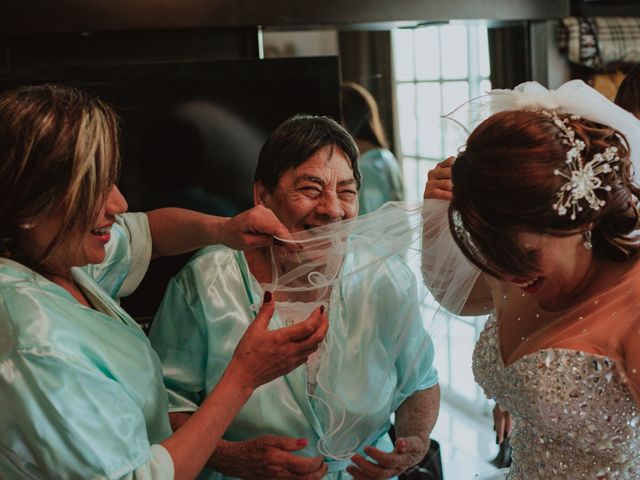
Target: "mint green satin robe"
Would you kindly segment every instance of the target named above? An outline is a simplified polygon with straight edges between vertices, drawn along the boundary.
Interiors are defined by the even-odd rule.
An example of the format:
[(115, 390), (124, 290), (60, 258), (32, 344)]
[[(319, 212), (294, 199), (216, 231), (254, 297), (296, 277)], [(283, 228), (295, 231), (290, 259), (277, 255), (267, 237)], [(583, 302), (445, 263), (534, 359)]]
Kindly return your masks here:
[[(337, 336), (340, 346), (326, 355), (331, 357), (331, 378), (338, 384), (337, 389), (355, 411), (364, 413), (363, 420), (359, 425), (359, 452), (367, 445), (375, 445), (388, 452), (394, 449), (387, 434), (390, 416), (406, 398), (416, 391), (429, 388), (437, 384), (437, 373), (433, 366), (433, 347), (422, 326), (419, 310), (415, 301), (415, 279), (399, 261), (388, 269), (380, 268), (381, 276), (373, 283), (379, 287), (375, 292), (361, 293), (357, 284), (347, 282), (333, 292), (328, 312), (330, 328), (339, 329)], [(255, 317), (255, 306), (261, 303), (263, 288), (250, 272), (244, 254), (221, 246), (212, 246), (201, 250), (169, 284), (165, 297), (152, 326), (150, 340), (161, 359), (170, 399), (170, 411), (194, 411), (219, 380), (241, 337)], [(297, 453), (306, 456), (318, 456), (317, 443), (328, 423), (324, 411), (306, 393), (306, 369), (302, 366), (288, 374), (258, 388), (230, 425), (223, 438), (233, 441), (242, 441), (269, 434), (309, 439), (309, 446)], [(414, 326), (400, 349), (401, 353), (395, 365), (389, 365), (387, 352), (397, 347), (385, 333), (398, 318), (410, 318)], [(351, 478), (344, 470), (350, 461), (337, 461), (327, 458), (330, 470), (329, 479)], [(366, 321), (355, 325), (337, 320), (348, 316), (357, 310)], [(384, 271), (401, 272), (395, 277), (404, 279), (404, 285), (390, 284), (384, 276)], [(366, 395), (352, 395), (356, 383), (368, 384)], [(226, 478), (222, 474), (207, 471), (200, 478)], [(283, 326), (276, 313), (270, 324), (270, 329)], [(356, 366), (366, 351), (365, 366)], [(418, 343), (426, 347), (416, 351)], [(349, 261), (343, 268), (348, 269)]]
[(359, 194), (359, 216), (372, 212), (376, 210), (385, 203), (391, 201), (400, 201), (404, 200), (404, 189), (401, 171), (398, 162), (392, 152), (387, 149), (376, 148), (368, 151), (361, 155), (358, 161), (359, 168), (362, 176), (362, 182)]
[(151, 253), (151, 241), (146, 214), (129, 214), (119, 217), (106, 248), (106, 258), (102, 264), (73, 269), (74, 278), (96, 310), (81, 305), (66, 290), (17, 262), (0, 258), (0, 478), (15, 479), (173, 479), (173, 464), (167, 451), (159, 443), (171, 434), (167, 411), (167, 393), (163, 385), (160, 362), (141, 329), (120, 307), (113, 297), (125, 296), (135, 289), (147, 269)]

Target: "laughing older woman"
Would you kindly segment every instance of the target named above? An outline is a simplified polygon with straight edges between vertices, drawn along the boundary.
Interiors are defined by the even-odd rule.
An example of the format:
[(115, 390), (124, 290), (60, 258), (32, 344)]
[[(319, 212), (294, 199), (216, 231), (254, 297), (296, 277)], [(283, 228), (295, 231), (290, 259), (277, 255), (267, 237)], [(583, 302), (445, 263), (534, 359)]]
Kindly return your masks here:
[[(365, 359), (366, 371), (344, 375), (350, 364), (363, 364), (362, 357), (367, 348), (352, 348), (346, 337), (337, 339), (346, 358), (333, 378), (349, 378), (339, 388), (349, 391), (355, 377), (365, 382), (368, 396), (382, 396), (383, 411), (364, 412), (365, 419), (358, 428), (383, 422), (379, 430), (357, 432), (361, 442), (351, 462), (322, 458), (317, 445), (327, 421), (325, 411), (308, 398), (304, 369), (299, 369), (262, 387), (236, 417), (207, 466), (222, 473), (208, 472), (212, 478), (320, 478), (329, 472), (330, 478), (346, 478), (348, 472), (356, 478), (390, 478), (418, 463), (428, 449), (430, 432), (437, 417), (439, 397), (436, 372), (432, 366), (433, 348), (423, 329), (417, 336), (428, 346), (416, 354), (415, 337), (400, 345), (389, 345), (395, 340), (375, 337), (374, 342), (382, 349), (398, 348), (402, 352), (395, 364)], [(203, 248), (171, 282), (152, 328), (150, 338), (163, 363), (166, 384), (171, 392), (172, 420), (174, 427), (187, 420), (223, 372), (242, 333), (252, 324), (255, 314), (251, 307), (261, 297), (264, 285), (271, 281), (273, 273), (269, 248), (259, 249), (243, 254), (224, 247)], [(298, 116), (290, 119), (273, 132), (261, 151), (254, 182), (254, 204), (269, 207), (292, 233), (357, 216), (360, 176), (357, 166), (358, 150), (349, 134), (335, 122), (325, 117)], [(370, 305), (372, 326), (395, 320), (393, 309), (411, 301), (406, 289), (386, 284), (368, 295), (372, 298), (347, 298), (328, 305), (330, 321)], [(394, 447), (386, 433), (389, 417), (395, 410), (398, 439)], [(420, 315), (413, 315), (412, 325), (421, 325)], [(382, 377), (390, 388), (384, 390), (379, 382)], [(399, 263), (394, 269), (407, 269)]]

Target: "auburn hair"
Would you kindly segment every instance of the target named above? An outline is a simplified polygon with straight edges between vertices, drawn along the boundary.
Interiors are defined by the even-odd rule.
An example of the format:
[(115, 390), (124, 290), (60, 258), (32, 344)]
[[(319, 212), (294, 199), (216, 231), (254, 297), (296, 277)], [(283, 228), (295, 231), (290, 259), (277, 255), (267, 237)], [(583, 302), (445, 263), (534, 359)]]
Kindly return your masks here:
[(558, 198), (558, 192), (568, 180), (553, 173), (556, 169), (569, 174), (566, 163), (567, 153), (571, 147), (566, 141), (566, 136), (549, 115), (543, 112), (521, 111), (507, 111), (495, 114), (478, 126), (469, 137), (465, 150), (459, 154), (452, 167), (453, 197), (449, 212), (452, 234), (465, 255), (482, 270), (496, 277), (509, 274), (525, 276), (536, 270), (535, 260), (529, 256), (517, 242), (517, 234), (524, 231), (562, 236), (574, 234), (591, 224), (593, 250), (596, 255), (615, 261), (622, 261), (633, 255), (640, 247), (639, 241), (630, 235), (639, 225), (638, 201), (640, 190), (634, 183), (628, 145), (624, 136), (612, 128), (572, 116), (560, 116), (575, 133), (575, 139), (586, 143), (581, 155), (585, 163), (609, 147), (615, 146), (620, 160), (616, 165), (617, 169), (598, 175), (604, 185), (611, 187), (610, 191), (598, 189), (595, 194), (606, 203), (597, 211), (585, 204), (573, 220), (570, 214), (561, 216), (553, 207)]

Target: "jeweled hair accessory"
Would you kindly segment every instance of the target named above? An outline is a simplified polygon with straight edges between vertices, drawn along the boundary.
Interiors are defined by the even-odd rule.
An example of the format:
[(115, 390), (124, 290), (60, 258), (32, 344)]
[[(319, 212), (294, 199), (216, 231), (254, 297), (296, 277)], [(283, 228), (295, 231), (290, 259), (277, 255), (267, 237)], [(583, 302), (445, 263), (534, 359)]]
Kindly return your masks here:
[[(595, 154), (590, 161), (585, 163), (582, 153), (585, 148), (585, 143), (581, 140), (575, 138), (575, 131), (569, 126), (569, 118), (560, 118), (555, 112), (541, 111), (546, 115), (550, 116), (556, 126), (561, 130), (563, 137), (563, 142), (571, 147), (566, 154), (566, 164), (569, 170), (568, 174), (558, 169), (554, 170), (554, 175), (564, 177), (568, 181), (563, 184), (557, 195), (557, 200), (553, 207), (561, 217), (570, 212), (570, 220), (576, 220), (578, 212), (584, 211), (584, 202), (590, 208), (597, 211), (607, 203), (596, 195), (598, 190), (611, 191), (611, 186), (604, 184), (601, 175), (619, 170), (620, 158), (617, 154), (617, 148), (613, 146), (606, 148), (604, 152)], [(575, 115), (570, 119), (576, 119)]]
[(575, 115), (581, 118), (608, 126), (624, 134), (629, 145), (631, 159), (636, 173), (640, 171), (640, 122), (634, 115), (615, 104), (581, 80), (573, 80), (561, 85), (557, 90), (550, 90), (536, 82), (526, 82), (517, 86), (513, 90), (503, 89), (495, 89), (462, 105), (444, 117), (463, 127), (467, 135), (483, 121), (493, 114), (504, 111), (529, 110), (556, 112), (557, 115)]
[(485, 262), (485, 258), (481, 251), (475, 243), (467, 230), (464, 225), (461, 213), (457, 210), (453, 210), (451, 214), (454, 229), (456, 236), (460, 240), (466, 245), (476, 258), (481, 259)]

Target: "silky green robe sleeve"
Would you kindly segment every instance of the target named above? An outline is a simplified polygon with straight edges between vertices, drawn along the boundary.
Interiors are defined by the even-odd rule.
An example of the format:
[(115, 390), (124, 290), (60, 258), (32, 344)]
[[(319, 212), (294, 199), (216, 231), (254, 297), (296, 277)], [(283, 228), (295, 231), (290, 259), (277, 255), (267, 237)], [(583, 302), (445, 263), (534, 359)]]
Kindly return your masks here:
[[(412, 272), (397, 259), (393, 259), (389, 268), (394, 274), (388, 277), (381, 275), (384, 279), (377, 287), (378, 308), (381, 316), (381, 329), (383, 340), (387, 345), (387, 350), (393, 353), (397, 375), (397, 385), (395, 394), (393, 410), (397, 409), (403, 401), (417, 391), (427, 389), (434, 386), (438, 383), (438, 376), (437, 371), (433, 363), (435, 355), (433, 342), (424, 327), (417, 292), (418, 285)], [(411, 323), (407, 326), (402, 326), (399, 321)]]
[(173, 479), (173, 463), (166, 449), (159, 445), (149, 446), (144, 418), (140, 410), (129, 398), (115, 379), (109, 380), (97, 369), (83, 359), (49, 347), (35, 346), (17, 350), (8, 358), (3, 359), (0, 365), (0, 390), (3, 396), (0, 422), (3, 426), (3, 437), (0, 441), (0, 468), (5, 478), (62, 479), (79, 478), (149, 480)]
[(149, 336), (151, 342), (162, 362), (165, 382), (169, 395), (169, 412), (195, 411), (206, 396), (206, 375), (208, 352), (208, 335), (206, 325), (200, 313), (202, 300), (187, 293), (186, 281), (193, 288), (198, 279), (193, 277), (192, 273), (188, 267), (169, 282), (163, 301), (156, 314)]

